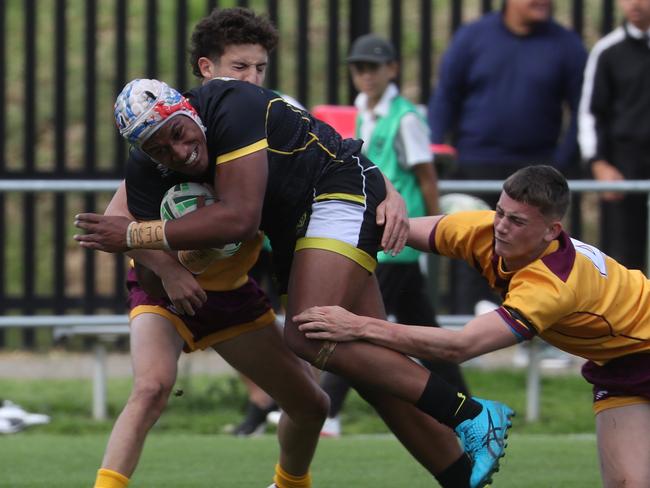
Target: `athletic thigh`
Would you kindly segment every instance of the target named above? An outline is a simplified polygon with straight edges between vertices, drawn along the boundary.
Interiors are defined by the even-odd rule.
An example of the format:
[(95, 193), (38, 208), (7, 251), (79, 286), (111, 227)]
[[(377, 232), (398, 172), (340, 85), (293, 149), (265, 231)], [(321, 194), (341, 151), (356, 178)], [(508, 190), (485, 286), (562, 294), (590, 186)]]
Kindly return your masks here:
[(280, 326), (275, 324), (243, 334), (229, 340), (213, 345), (215, 350), (236, 369), (247, 376), (274, 398), (281, 408), (291, 414), (295, 409), (304, 410), (305, 405), (314, 405), (318, 410), (322, 407), (326, 408), (324, 394), (318, 385), (311, 369), (308, 364), (296, 356), (284, 343)]
[(381, 306), (381, 310), (372, 310), (372, 306), (363, 307), (369, 311), (368, 315), (384, 315), (380, 293), (374, 277), (358, 263), (338, 253), (320, 249), (305, 249), (295, 252), (289, 283), (287, 309), (285, 327), (285, 338), (303, 342), (303, 347), (315, 354), (320, 348), (322, 341), (308, 340), (298, 330), (292, 320), (294, 315), (312, 306), (337, 305), (356, 312), (362, 300), (367, 300), (376, 307)]
[(153, 313), (143, 313), (131, 319), (130, 324), (130, 339), (131, 357), (134, 377), (136, 384), (142, 380), (155, 381), (170, 388), (176, 380), (177, 361), (183, 346), (183, 341), (172, 324), (166, 317)]
[(650, 487), (650, 464), (647, 457), (650, 452), (650, 404), (636, 404), (602, 410), (596, 417), (596, 423), (599, 455), (604, 488), (610, 488), (624, 486), (630, 488)]

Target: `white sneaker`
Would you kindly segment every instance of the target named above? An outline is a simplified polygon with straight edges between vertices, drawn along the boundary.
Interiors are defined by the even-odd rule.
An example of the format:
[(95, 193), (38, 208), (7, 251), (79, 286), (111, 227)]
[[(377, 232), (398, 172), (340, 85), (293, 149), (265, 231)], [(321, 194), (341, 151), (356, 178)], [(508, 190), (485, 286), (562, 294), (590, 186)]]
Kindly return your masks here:
[(50, 418), (48, 415), (28, 412), (18, 405), (8, 400), (4, 400), (0, 409), (0, 419), (11, 420), (19, 420), (24, 426), (39, 425), (50, 423)]
[(14, 434), (21, 431), (25, 426), (22, 420), (16, 419), (4, 419), (0, 417), (0, 434)]
[(323, 437), (329, 437), (336, 438), (340, 437), (341, 433), (341, 428), (340, 415), (335, 417), (327, 417), (321, 429), (320, 435)]

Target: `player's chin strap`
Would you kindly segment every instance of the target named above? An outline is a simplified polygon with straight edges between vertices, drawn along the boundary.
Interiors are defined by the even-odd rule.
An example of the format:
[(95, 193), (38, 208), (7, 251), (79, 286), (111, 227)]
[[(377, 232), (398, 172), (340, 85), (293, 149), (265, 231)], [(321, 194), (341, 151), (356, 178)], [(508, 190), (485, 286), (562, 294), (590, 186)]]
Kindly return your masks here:
[(327, 363), (338, 343), (330, 341), (324, 341), (313, 362), (313, 366), (321, 370), (324, 370)]
[(129, 224), (126, 234), (126, 243), (128, 248), (133, 249), (146, 249), (169, 250), (171, 249), (167, 241), (165, 234), (165, 226), (166, 222), (161, 220), (154, 221), (138, 222), (134, 221)]

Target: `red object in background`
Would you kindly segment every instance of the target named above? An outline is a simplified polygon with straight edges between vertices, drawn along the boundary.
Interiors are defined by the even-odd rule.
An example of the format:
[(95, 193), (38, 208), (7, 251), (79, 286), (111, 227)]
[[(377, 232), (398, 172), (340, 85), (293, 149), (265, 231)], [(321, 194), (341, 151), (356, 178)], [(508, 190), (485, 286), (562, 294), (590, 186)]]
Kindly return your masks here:
[(430, 147), (432, 154), (436, 155), (449, 156), (455, 158), (457, 154), (455, 148), (449, 145), (445, 144), (431, 144)]
[(312, 108), (311, 112), (314, 117), (330, 125), (344, 138), (354, 138), (355, 134), (355, 127), (357, 110), (355, 106), (332, 105), (318, 105)]
[[(356, 107), (347, 105), (324, 105), (318, 105), (312, 108), (311, 112), (314, 117), (330, 125), (344, 138), (351, 138), (355, 137), (356, 127), (356, 119), (357, 111)], [(456, 149), (446, 144), (431, 144), (430, 147), (432, 154), (436, 155), (456, 157)]]

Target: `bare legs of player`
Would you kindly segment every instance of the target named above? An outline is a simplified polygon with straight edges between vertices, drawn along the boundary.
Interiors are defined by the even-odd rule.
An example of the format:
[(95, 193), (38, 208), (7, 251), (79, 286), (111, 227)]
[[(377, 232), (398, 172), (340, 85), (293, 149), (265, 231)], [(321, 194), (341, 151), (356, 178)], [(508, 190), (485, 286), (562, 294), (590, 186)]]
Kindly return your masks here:
[(650, 486), (650, 464), (647, 457), (650, 452), (650, 404), (644, 403), (613, 408), (604, 410), (596, 415), (596, 426), (602, 479), (604, 488), (642, 488)]
[[(328, 410), (329, 401), (325, 393), (318, 387), (308, 366), (287, 349), (276, 324), (256, 331), (244, 334), (219, 344), (215, 348), (226, 360), (272, 394), (287, 413), (280, 426), (278, 433), (281, 448), (279, 465), (290, 474), (301, 475), (307, 472), (319, 438), (319, 432)], [(137, 465), (147, 433), (163, 412), (176, 378), (178, 358), (182, 348), (182, 341), (171, 323), (164, 317), (154, 314), (141, 314), (134, 318), (131, 324), (131, 352), (134, 376), (134, 386), (128, 401), (115, 424), (105, 452), (102, 467), (115, 471), (130, 478)]]
[[(325, 369), (345, 377), (360, 388), (360, 392), (378, 411), (389, 427), (415, 458), (433, 474), (437, 474), (459, 458), (463, 452), (454, 433), (414, 406), (422, 394), (430, 373), (403, 354), (365, 342), (338, 343)], [(290, 319), (297, 313), (311, 306), (324, 305), (339, 305), (356, 313), (381, 318), (385, 315), (376, 278), (355, 262), (339, 254), (319, 249), (303, 249), (295, 253), (289, 286), (287, 317), (285, 327), (285, 337), (290, 348), (305, 359), (313, 361), (323, 342), (306, 339)]]

